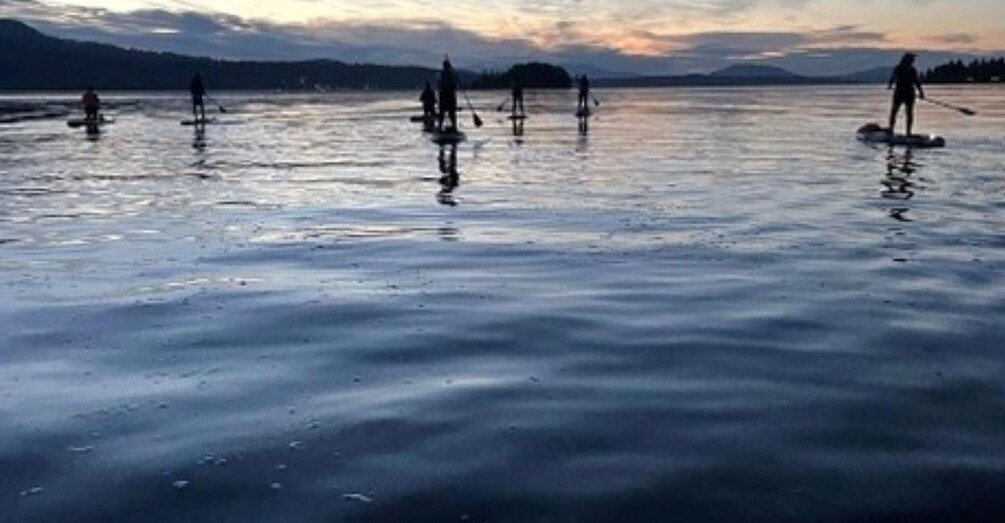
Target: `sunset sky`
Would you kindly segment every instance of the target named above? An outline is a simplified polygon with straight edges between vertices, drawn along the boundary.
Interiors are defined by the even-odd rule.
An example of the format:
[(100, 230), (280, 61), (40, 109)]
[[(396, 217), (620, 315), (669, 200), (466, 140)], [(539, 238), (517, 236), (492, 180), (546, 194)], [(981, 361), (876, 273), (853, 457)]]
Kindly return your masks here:
[(288, 59), (321, 58), (392, 63), (427, 63), (448, 52), (470, 67), (488, 67), (526, 59), (550, 60), (585, 70), (673, 74), (706, 71), (734, 63), (753, 61), (782, 65), (799, 72), (847, 72), (886, 64), (904, 49), (921, 50), (930, 63), (958, 55), (996, 54), (1005, 51), (1005, 3), (1000, 0), (653, 0), (461, 0), (454, 2), (423, 0), (111, 0), (0, 0), (0, 16), (20, 19), (51, 35), (100, 41), (135, 47), (231, 58)]

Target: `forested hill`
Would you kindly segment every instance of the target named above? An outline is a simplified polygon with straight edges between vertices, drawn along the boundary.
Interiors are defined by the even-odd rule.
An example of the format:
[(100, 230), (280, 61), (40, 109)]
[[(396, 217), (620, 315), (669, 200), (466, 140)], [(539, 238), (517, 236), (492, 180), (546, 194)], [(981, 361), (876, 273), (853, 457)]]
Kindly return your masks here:
[(960, 60), (941, 65), (927, 71), (923, 76), (923, 81), (927, 83), (994, 83), (1005, 82), (1005, 58), (987, 60), (976, 60), (966, 63)]
[(202, 72), (210, 89), (313, 90), (356, 89), (413, 89), (437, 78), (437, 71), (429, 68), (351, 64), (327, 60), (286, 62), (228, 61), (191, 57), (174, 54), (124, 49), (109, 45), (63, 40), (47, 36), (22, 23), (11, 20), (0, 20), (0, 90), (47, 90), (82, 89), (91, 83), (101, 89), (185, 89), (193, 72)]
[(515, 65), (505, 72), (497, 73), (490, 72), (482, 74), (473, 81), (472, 88), (479, 89), (506, 89), (517, 83), (528, 89), (568, 89), (572, 87), (573, 81), (568, 72), (563, 67), (537, 62)]

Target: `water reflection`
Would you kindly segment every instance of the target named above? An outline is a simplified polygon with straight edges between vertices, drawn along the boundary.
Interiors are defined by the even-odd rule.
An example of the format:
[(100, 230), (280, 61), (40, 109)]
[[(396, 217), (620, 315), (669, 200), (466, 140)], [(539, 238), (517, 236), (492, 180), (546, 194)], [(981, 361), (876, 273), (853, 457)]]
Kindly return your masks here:
[(206, 128), (205, 124), (198, 124), (193, 126), (194, 132), (194, 136), (192, 144), (193, 148), (198, 152), (205, 152), (208, 146), (206, 138)]
[[(1000, 355), (1005, 255), (1000, 167), (1005, 164), (1002, 122), (981, 118), (955, 130), (952, 150), (900, 152), (888, 171), (887, 149), (834, 143), (835, 114), (875, 110), (870, 88), (623, 91), (617, 106), (598, 116), (598, 135), (578, 136), (563, 92), (551, 93), (524, 146), (513, 146), (509, 123), (475, 132), (455, 153), (384, 115), (406, 95), (337, 93), (320, 96), (253, 94), (244, 104), (261, 104), (263, 121), (213, 128), (213, 146), (200, 153), (159, 94), (96, 145), (52, 122), (0, 127), (0, 286), (8, 298), (0, 302), (0, 424), (0, 522), (101, 521), (555, 521), (878, 521), (961, 513), (964, 520), (1005, 521), (993, 498), (1002, 396)], [(439, 207), (440, 176), (457, 188), (461, 150), (467, 171), (455, 207)], [(914, 198), (883, 198), (890, 176), (913, 183)], [(916, 223), (900, 223), (886, 214), (906, 207)]]
[(456, 206), (457, 202), (453, 194), (455, 189), (459, 187), (460, 177), (457, 167), (457, 144), (451, 144), (449, 145), (441, 145), (439, 150), (438, 161), (439, 170), (442, 175), (439, 181), (441, 188), (436, 198), (440, 204), (450, 206)]
[(579, 115), (578, 118), (578, 128), (580, 136), (585, 136), (589, 134), (589, 115)]
[(86, 137), (88, 141), (95, 142), (99, 141), (101, 137), (102, 132), (99, 125), (95, 122), (96, 123), (88, 123), (85, 128)]
[(444, 226), (437, 229), (437, 235), (442, 241), (449, 242), (456, 242), (461, 240), (460, 231), (458, 228), (450, 226)]
[[(881, 194), (884, 199), (906, 202), (915, 197), (917, 187), (913, 180), (920, 164), (913, 162), (913, 149), (905, 149), (902, 153), (891, 147), (887, 155), (887, 163), (885, 176), (881, 183), (884, 187)], [(908, 222), (912, 221), (907, 215), (910, 210), (910, 207), (899, 206), (889, 209), (890, 217), (901, 222)]]
[(524, 143), (523, 137), (525, 130), (525, 120), (521, 118), (512, 118), (512, 133), (514, 137), (514, 143), (520, 145)]

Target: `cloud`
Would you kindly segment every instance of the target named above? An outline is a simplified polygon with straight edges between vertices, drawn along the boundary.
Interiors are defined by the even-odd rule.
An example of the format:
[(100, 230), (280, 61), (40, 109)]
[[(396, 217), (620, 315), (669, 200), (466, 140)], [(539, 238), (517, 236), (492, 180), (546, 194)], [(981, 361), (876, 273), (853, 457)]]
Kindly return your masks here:
[[(598, 36), (597, 26), (569, 17), (513, 37), (494, 37), (438, 21), (409, 18), (356, 21), (317, 20), (298, 24), (272, 22), (219, 13), (204, 14), (186, 10), (150, 9), (122, 12), (99, 8), (60, 6), (59, 10), (35, 0), (6, 0), (0, 4), (0, 16), (15, 16), (54, 36), (193, 55), (235, 59), (289, 60), (326, 58), (357, 62), (435, 66), (444, 53), (452, 54), (456, 62), (470, 69), (497, 68), (519, 60), (551, 60), (578, 70), (650, 74), (678, 74), (709, 71), (742, 62), (772, 63), (803, 74), (841, 74), (895, 62), (902, 50), (892, 48), (884, 35), (855, 25), (839, 25), (823, 30), (791, 31), (710, 31), (676, 34), (640, 27), (628, 37), (608, 38)], [(643, 1), (637, 5), (663, 9), (685, 6), (694, 12), (739, 13), (751, 8), (758, 0), (706, 0), (697, 2)], [(522, 9), (545, 12), (584, 8), (595, 0), (553, 0), (528, 4)], [(941, 44), (971, 44), (974, 37), (965, 33), (938, 36)], [(813, 0), (777, 0), (796, 7)], [(947, 55), (937, 54), (932, 59), (942, 59)]]
[(964, 33), (954, 33), (948, 34), (936, 35), (928, 39), (938, 44), (957, 45), (974, 45), (979, 41), (979, 37), (976, 35)]

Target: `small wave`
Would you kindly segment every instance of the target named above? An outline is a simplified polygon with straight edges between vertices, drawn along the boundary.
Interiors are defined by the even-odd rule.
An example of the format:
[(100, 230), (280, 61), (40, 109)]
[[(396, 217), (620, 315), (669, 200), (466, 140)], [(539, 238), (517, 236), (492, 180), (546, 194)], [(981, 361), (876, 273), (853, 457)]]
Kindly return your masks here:
[(216, 202), (216, 205), (225, 206), (232, 206), (255, 207), (267, 207), (267, 206), (254, 201), (234, 200), (224, 200)]
[(25, 187), (27, 188), (18, 188), (0, 189), (0, 195), (23, 197), (33, 197), (46, 196), (60, 194), (64, 194), (68, 191), (49, 188)]
[(63, 117), (69, 114), (69, 111), (34, 111), (30, 112), (13, 114), (6, 114), (0, 115), (0, 124), (13, 124), (31, 121), (53, 119)]
[(190, 177), (197, 178), (201, 180), (217, 180), (222, 179), (220, 175), (208, 173), (190, 172), (180, 173), (184, 176)]
[(328, 168), (348, 168), (357, 167), (361, 168), (374, 167), (386, 167), (392, 165), (392, 162), (384, 160), (372, 160), (342, 159), (340, 160), (308, 161), (283, 161), (261, 162), (248, 162), (244, 163), (234, 162), (221, 162), (217, 165), (221, 167), (238, 168), (250, 168), (286, 170)]
[(70, 113), (71, 107), (69, 103), (47, 102), (14, 102), (0, 102), (0, 124), (9, 124), (20, 123), (28, 121), (50, 119), (63, 117)]

